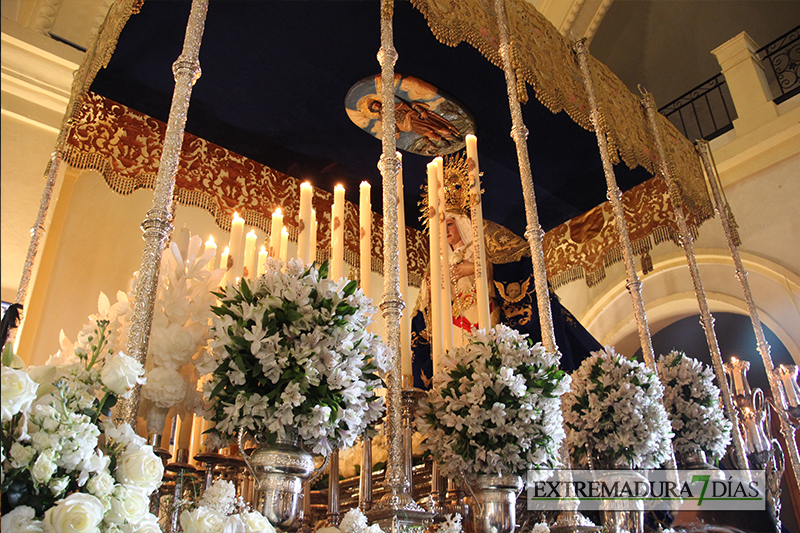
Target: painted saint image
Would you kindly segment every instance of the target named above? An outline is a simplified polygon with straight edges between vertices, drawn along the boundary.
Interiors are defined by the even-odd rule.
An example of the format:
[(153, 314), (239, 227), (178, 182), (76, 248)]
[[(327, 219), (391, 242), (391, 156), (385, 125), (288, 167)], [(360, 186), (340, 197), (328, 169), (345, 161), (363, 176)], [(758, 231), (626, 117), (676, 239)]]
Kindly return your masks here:
[[(466, 135), (475, 131), (474, 122), (470, 113), (451, 97), (444, 95), (435, 87), (414, 77), (397, 74), (395, 78), (395, 109), (397, 148), (412, 153), (429, 156), (446, 155), (464, 148)], [(369, 77), (355, 84), (349, 91), (345, 101), (345, 105), (348, 116), (356, 125), (377, 138), (382, 138), (382, 103), (380, 95), (380, 77)]]

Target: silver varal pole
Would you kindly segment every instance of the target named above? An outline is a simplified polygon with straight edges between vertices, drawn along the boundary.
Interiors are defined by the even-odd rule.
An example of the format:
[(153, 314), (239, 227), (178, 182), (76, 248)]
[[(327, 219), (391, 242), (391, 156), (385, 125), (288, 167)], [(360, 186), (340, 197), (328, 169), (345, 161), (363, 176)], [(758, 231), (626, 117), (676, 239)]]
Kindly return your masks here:
[(655, 357), (641, 290), (642, 283), (637, 274), (634, 254), (624, 216), (624, 211), (621, 200), (622, 193), (617, 184), (609, 153), (606, 137), (601, 130), (598, 105), (594, 86), (588, 64), (586, 45), (584, 40), (578, 40), (574, 46), (579, 62), (590, 106), (590, 118), (596, 134), (604, 172), (607, 184), (607, 196), (612, 208), (627, 275), (627, 287), (632, 299), (639, 337), (645, 362), (652, 370), (656, 371)]
[(800, 489), (800, 455), (794, 429), (788, 420), (786, 402), (774, 373), (774, 365), (771, 357), (769, 344), (766, 340), (758, 312), (747, 277), (747, 272), (743, 265), (733, 231), (732, 222), (728, 217), (730, 208), (722, 193), (722, 189), (710, 150), (708, 142), (704, 140), (699, 140), (696, 147), (704, 166), (714, 199), (716, 212), (721, 222), (728, 242), (735, 268), (736, 276), (740, 283), (748, 309), (757, 342), (757, 347), (763, 361), (773, 398), (773, 405), (777, 408), (781, 424), (781, 432), (784, 438), (793, 472), (798, 489)]
[[(175, 179), (192, 88), (200, 75), (199, 52), (209, 0), (193, 0), (182, 52), (172, 67), (175, 80), (175, 85), (153, 197), (152, 206), (142, 224), (145, 243), (139, 275), (126, 352), (141, 363), (145, 363), (157, 289), (160, 264), (164, 247), (173, 229), (171, 212)], [(117, 407), (115, 418), (116, 422), (127, 422), (135, 427), (141, 387), (137, 385), (132, 392), (130, 398), (121, 400)]]
[(747, 468), (746, 454), (742, 437), (723, 366), (722, 359), (714, 327), (714, 319), (710, 311), (693, 248), (693, 239), (688, 229), (685, 218), (681, 193), (668, 165), (660, 129), (656, 119), (656, 111), (654, 99), (651, 93), (647, 93), (642, 97), (642, 102), (645, 108), (661, 162), (660, 167), (661, 176), (666, 183), (679, 232), (679, 239), (685, 253), (700, 310), (701, 321), (706, 337), (715, 373), (722, 395), (726, 415), (732, 425), (734, 447), (738, 463), (741, 468)]
[[(601, 128), (599, 117), (599, 109), (593, 81), (588, 63), (588, 52), (586, 48), (585, 40), (578, 40), (574, 46), (583, 78), (590, 106), (590, 118), (595, 131), (608, 190), (607, 196), (611, 204), (628, 279), (627, 287), (631, 296), (644, 359), (646, 364), (655, 374), (658, 380), (657, 368), (641, 290), (642, 283), (637, 274), (634, 255), (628, 232), (621, 200), (622, 193), (617, 184), (610, 156), (606, 137)], [(676, 464), (674, 451), (670, 440), (669, 447), (669, 454), (665, 465), (668, 470), (676, 470)]]
[[(542, 339), (542, 344), (549, 353), (560, 354), (556, 344), (544, 257), (543, 244), (544, 231), (540, 225), (527, 146), (528, 131), (523, 120), (521, 107), (517, 94), (517, 80), (513, 67), (510, 34), (504, 0), (495, 0), (494, 4), (500, 39), (500, 51), (506, 83), (507, 93), (512, 123), (511, 136), (515, 143), (518, 159), (526, 216), (526, 228), (525, 235), (530, 247)], [(560, 514), (552, 531), (580, 531), (588, 521), (577, 512), (577, 501), (565, 500), (563, 505), (564, 511)], [(572, 488), (571, 463), (566, 438), (560, 449), (560, 458), (564, 467), (562, 479), (566, 482), (568, 487)]]
[(395, 131), (394, 65), (397, 59), (397, 53), (394, 47), (392, 22), (394, 6), (393, 0), (381, 0), (381, 46), (377, 56), (381, 66), (382, 136), (382, 154), (378, 165), (382, 178), (384, 221), (384, 294), (380, 307), (386, 322), (386, 339), (391, 355), (393, 367), (387, 378), (387, 411), (385, 424), (388, 446), (388, 462), (385, 480), (386, 494), (367, 515), (370, 520), (378, 523), (386, 533), (397, 533), (411, 526), (420, 526), (431, 518), (431, 514), (424, 511), (412, 498), (403, 460), (403, 443), (401, 377), (400, 319), (404, 305), (400, 291), (399, 274), (399, 243), (397, 197), (399, 161), (397, 157)]
[[(55, 186), (67, 147), (67, 141), (76, 117), (85, 96), (98, 70), (107, 64), (113, 49), (109, 44), (116, 41), (122, 28), (130, 15), (137, 12), (136, 0), (124, 0), (115, 3), (109, 10), (103, 22), (91, 42), (78, 69), (74, 74), (69, 100), (62, 118), (61, 128), (53, 151), (45, 169), (45, 182), (35, 223), (31, 228), (31, 238), (15, 300), (17, 304), (25, 305), (34, 265), (42, 238), (46, 230), (45, 224)], [(14, 343), (18, 329), (13, 327), (9, 333), (8, 342)]]

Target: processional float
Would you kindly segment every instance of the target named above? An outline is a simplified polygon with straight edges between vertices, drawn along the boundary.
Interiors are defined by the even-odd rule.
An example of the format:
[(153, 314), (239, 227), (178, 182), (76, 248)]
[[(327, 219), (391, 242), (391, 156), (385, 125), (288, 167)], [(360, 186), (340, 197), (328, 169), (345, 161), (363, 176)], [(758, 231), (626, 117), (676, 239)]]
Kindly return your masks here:
[[(613, 169), (617, 150), (645, 164), (614, 130), (615, 115), (609, 99), (608, 72), (588, 54), (583, 40), (570, 45), (550, 27), (545, 28), (556, 42), (559, 58), (579, 75), (585, 94), (578, 97), (588, 104), (588, 114), (563, 105), (563, 95), (539, 94), (535, 54), (514, 41), (526, 23), (546, 27), (544, 19), (524, 2), (494, 0), (493, 11), (483, 13), (496, 28), (499, 47), (481, 51), (504, 70), (512, 125), (511, 135), (516, 145), (527, 223), (525, 234), (531, 253), (543, 344), (549, 353), (557, 353), (545, 266), (544, 233), (539, 222), (527, 144), (527, 131), (520, 108), (526, 81), (536, 87), (538, 96), (555, 112), (562, 108), (596, 134), (614, 220), (627, 275), (641, 346), (646, 364), (655, 370), (655, 361), (634, 254)], [(173, 66), (175, 86), (152, 205), (142, 225), (145, 243), (128, 347), (129, 354), (145, 362), (161, 255), (172, 231), (175, 176), (192, 87), (200, 76), (199, 52), (208, 0), (193, 0), (183, 51)], [(735, 402), (738, 389), (729, 387), (692, 245), (692, 237), (684, 212), (685, 199), (672, 169), (686, 170), (698, 166), (697, 160), (688, 164), (680, 148), (668, 152), (663, 139), (665, 130), (674, 137), (673, 127), (656, 112), (651, 95), (645, 93), (639, 105), (627, 108), (631, 114), (636, 114), (655, 160), (645, 165), (665, 181), (677, 228), (677, 241), (684, 247), (715, 372), (721, 390), (726, 415), (733, 425), (733, 444), (738, 467), (753, 466), (752, 450), (748, 450), (737, 418)], [(404, 444), (403, 432), (410, 433), (410, 416), (403, 416), (403, 408), (413, 404), (413, 395), (404, 390), (401, 372), (395, 371), (388, 375), (386, 424), (389, 458), (386, 474), (386, 496), (370, 508), (370, 517), (394, 532), (426, 523), (433, 517), (411, 498), (409, 481), (410, 472), (408, 444)], [(65, 162), (66, 141), (95, 73), (107, 62), (126, 19), (138, 9), (138, 1), (116, 2), (79, 68), (53, 156), (46, 171), (47, 178), (16, 302), (24, 303), (58, 169)], [(400, 350), (403, 307), (400, 265), (401, 244), (398, 229), (398, 175), (400, 164), (394, 135), (383, 135), (379, 166), (383, 183), (384, 226), (383, 245), (384, 295), (380, 306), (386, 321), (386, 338), (396, 370), (402, 368)], [(775, 369), (739, 254), (729, 206), (725, 203), (707, 143), (699, 142), (697, 147), (731, 251), (758, 342), (793, 471), (800, 472), (800, 462), (794, 428), (786, 407), (797, 409), (782, 382), (786, 369)], [(382, 124), (384, 132), (396, 130), (393, 100), (394, 65), (397, 58), (392, 32), (393, 0), (381, 1), (381, 42), (378, 55), (381, 71)], [(437, 38), (452, 46), (465, 37), (446, 24), (447, 16), (438, 16), (433, 2), (414, 0), (415, 6), (426, 15)], [(135, 422), (139, 398), (137, 389), (129, 400), (119, 403), (116, 420)], [(575, 506), (566, 508), (555, 525), (565, 531), (581, 529)], [(369, 502), (369, 480), (362, 485), (363, 501)], [(570, 464), (565, 444), (561, 458), (566, 466)], [(604, 82), (597, 86), (598, 73)], [(515, 17), (510, 25), (508, 11)]]

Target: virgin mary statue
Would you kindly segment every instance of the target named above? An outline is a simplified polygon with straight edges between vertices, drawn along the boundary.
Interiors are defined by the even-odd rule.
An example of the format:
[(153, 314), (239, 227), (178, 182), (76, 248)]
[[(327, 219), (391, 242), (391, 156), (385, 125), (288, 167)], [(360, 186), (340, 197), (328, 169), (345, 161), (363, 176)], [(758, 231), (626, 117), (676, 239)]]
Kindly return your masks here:
[[(529, 335), (534, 342), (542, 340), (529, 246), (526, 241), (501, 225), (484, 219), (484, 229), (489, 283), (491, 324), (503, 323)], [(452, 306), (452, 321), (454, 328), (454, 346), (466, 343), (466, 336), (477, 327), (478, 317), (475, 281), (475, 264), (471, 220), (461, 204), (448, 200), (445, 224), (449, 253)], [(550, 299), (557, 345), (561, 354), (561, 369), (573, 371), (593, 351), (603, 348), (559, 301), (554, 292), (550, 291)], [(426, 274), (412, 316), (412, 352), (414, 387), (429, 389), (432, 374), (430, 335), (430, 276)], [(458, 190), (460, 186), (456, 182), (467, 172), (459, 167), (458, 158), (447, 158), (445, 169), (445, 197), (451, 199), (458, 194), (448, 194), (448, 188)]]

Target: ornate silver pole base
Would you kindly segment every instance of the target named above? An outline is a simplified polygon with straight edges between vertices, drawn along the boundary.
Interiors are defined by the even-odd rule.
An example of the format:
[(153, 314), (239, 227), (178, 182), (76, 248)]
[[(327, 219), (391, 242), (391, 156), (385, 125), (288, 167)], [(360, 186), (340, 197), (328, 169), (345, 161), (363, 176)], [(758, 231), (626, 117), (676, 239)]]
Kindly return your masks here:
[(373, 500), (373, 474), (372, 469), (373, 465), (372, 458), (372, 438), (365, 433), (362, 438), (363, 440), (361, 470), (359, 476), (359, 508), (363, 513), (367, 513), (371, 509)]
[(328, 506), (327, 523), (329, 526), (338, 527), (340, 520), (340, 510), (339, 506), (340, 496), (339, 469), (339, 448), (333, 450), (330, 456), (329, 481), (328, 486), (329, 490), (328, 497)]
[(197, 471), (196, 469), (188, 463), (188, 450), (180, 448), (176, 454), (176, 461), (165, 466), (167, 470), (175, 473), (175, 485), (170, 525), (171, 527), (170, 532), (177, 532), (181, 530), (179, 526), (179, 518), (182, 508), (182, 503), (184, 488), (184, 483), (187, 476)]

